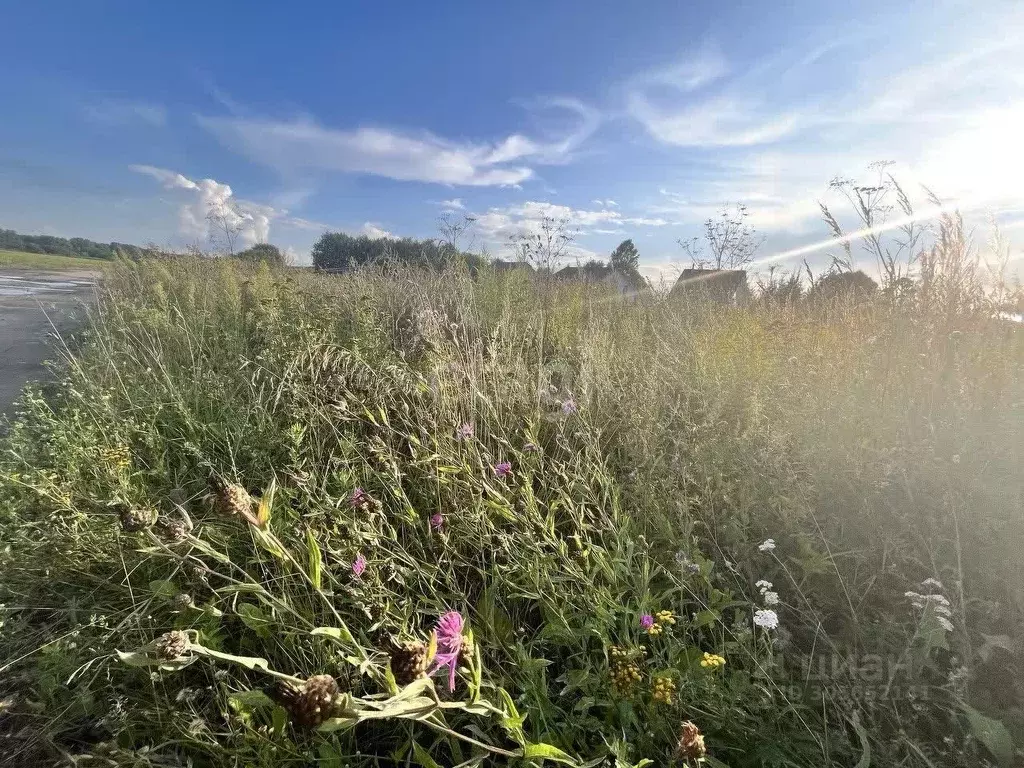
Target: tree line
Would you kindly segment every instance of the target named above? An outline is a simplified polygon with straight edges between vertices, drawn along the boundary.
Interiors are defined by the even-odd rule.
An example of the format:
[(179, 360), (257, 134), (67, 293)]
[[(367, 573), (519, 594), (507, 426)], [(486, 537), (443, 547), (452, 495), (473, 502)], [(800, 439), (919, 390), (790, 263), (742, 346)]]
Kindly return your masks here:
[(78, 237), (66, 238), (48, 235), (32, 235), (22, 234), (10, 229), (0, 229), (0, 249), (33, 253), (59, 255), (98, 259), (113, 259), (118, 252), (130, 258), (148, 254), (150, 250), (134, 245), (115, 242), (104, 243)]

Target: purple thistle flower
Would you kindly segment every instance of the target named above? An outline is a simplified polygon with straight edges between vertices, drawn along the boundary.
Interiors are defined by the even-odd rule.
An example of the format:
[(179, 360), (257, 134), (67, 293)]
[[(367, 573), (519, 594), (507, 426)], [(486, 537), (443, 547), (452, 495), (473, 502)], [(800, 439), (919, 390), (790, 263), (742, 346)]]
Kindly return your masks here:
[(363, 506), (369, 502), (369, 495), (360, 487), (356, 487), (350, 497), (350, 503), (353, 508), (358, 508)]
[(576, 403), (574, 399), (570, 397), (563, 402), (561, 408), (563, 415), (570, 415), (576, 413), (578, 409)]
[(512, 463), (508, 461), (504, 461), (494, 465), (494, 473), (497, 478), (506, 478), (511, 474), (512, 468)]
[(358, 578), (362, 576), (367, 566), (367, 561), (363, 554), (359, 553), (351, 566), (353, 574)]
[(649, 614), (643, 614), (640, 620), (640, 625), (643, 629), (648, 630), (653, 627), (655, 622), (653, 616)]
[(472, 423), (464, 422), (457, 430), (456, 435), (458, 439), (463, 440), (471, 438), (474, 436), (474, 427)]
[(434, 662), (429, 674), (432, 675), (442, 669), (448, 668), (448, 683), (450, 691), (454, 691), (456, 670), (463, 643), (463, 636), (464, 620), (460, 613), (452, 611), (441, 617), (436, 626), (435, 631), (437, 639), (437, 652), (434, 657)]
[(438, 531), (443, 527), (445, 521), (443, 515), (440, 513), (436, 513), (432, 515), (429, 521), (432, 528)]

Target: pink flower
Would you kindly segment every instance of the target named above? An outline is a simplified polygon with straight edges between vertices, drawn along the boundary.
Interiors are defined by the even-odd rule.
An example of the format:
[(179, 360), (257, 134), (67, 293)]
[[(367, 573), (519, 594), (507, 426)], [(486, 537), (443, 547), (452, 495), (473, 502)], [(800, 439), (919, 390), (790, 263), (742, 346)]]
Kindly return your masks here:
[(511, 474), (512, 468), (512, 463), (506, 460), (495, 465), (494, 470), (495, 476), (498, 478), (506, 478)]
[(653, 616), (649, 614), (643, 614), (640, 620), (640, 624), (643, 629), (648, 630), (653, 626), (655, 622)]
[(463, 636), (464, 620), (460, 613), (452, 611), (442, 616), (436, 625), (435, 632), (437, 639), (437, 650), (430, 673), (432, 675), (442, 669), (448, 668), (448, 683), (450, 691), (454, 691), (456, 670), (463, 643)]
[(433, 529), (439, 531), (443, 527), (444, 523), (444, 519), (443, 515), (439, 513), (435, 513), (430, 519), (430, 524)]
[(367, 561), (363, 554), (359, 553), (351, 566), (353, 574), (357, 577), (361, 577), (367, 566)]
[(570, 415), (576, 413), (578, 409), (576, 403), (574, 399), (570, 397), (562, 403), (561, 409), (564, 415)]
[(463, 440), (471, 438), (474, 436), (474, 427), (472, 423), (466, 422), (461, 425), (457, 430), (456, 434), (457, 438)]
[(369, 502), (369, 495), (360, 487), (356, 487), (352, 493), (350, 499), (350, 503), (353, 508), (357, 508), (361, 507)]

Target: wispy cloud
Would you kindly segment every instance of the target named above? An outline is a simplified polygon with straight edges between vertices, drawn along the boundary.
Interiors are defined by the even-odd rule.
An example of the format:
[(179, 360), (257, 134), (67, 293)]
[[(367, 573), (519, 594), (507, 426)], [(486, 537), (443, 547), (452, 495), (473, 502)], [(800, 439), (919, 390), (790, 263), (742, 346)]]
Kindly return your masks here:
[(126, 126), (134, 124), (141, 124), (153, 126), (164, 126), (167, 121), (167, 111), (165, 107), (159, 104), (135, 101), (114, 99), (105, 99), (82, 106), (83, 114), (88, 121), (98, 125), (109, 126)]
[(382, 227), (378, 224), (373, 222), (365, 222), (361, 228), (359, 233), (365, 235), (372, 239), (397, 239), (397, 236)]
[(445, 200), (440, 203), (441, 208), (450, 211), (458, 211), (465, 210), (465, 204), (461, 198), (455, 198), (453, 199)]
[(227, 147), (287, 175), (313, 170), (373, 174), (398, 180), (469, 186), (517, 186), (534, 176), (533, 165), (564, 162), (591, 131), (597, 118), (578, 101), (564, 99), (547, 101), (547, 108), (561, 110), (575, 116), (577, 126), (565, 135), (553, 140), (536, 139), (515, 133), (495, 143), (451, 141), (426, 131), (407, 132), (381, 127), (333, 128), (322, 125), (311, 118), (279, 119), (230, 116), (198, 116), (197, 121)]

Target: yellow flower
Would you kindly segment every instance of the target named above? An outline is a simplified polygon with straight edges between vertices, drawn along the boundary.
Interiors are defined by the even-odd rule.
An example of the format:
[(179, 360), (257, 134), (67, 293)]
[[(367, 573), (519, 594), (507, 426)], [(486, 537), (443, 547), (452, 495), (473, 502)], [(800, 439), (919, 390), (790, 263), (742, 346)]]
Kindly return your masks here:
[(676, 686), (673, 680), (666, 676), (655, 676), (652, 681), (652, 697), (655, 702), (661, 703), (669, 705), (673, 703), (673, 697), (676, 690)]
[(664, 627), (660, 624), (652, 624), (647, 630), (648, 634), (653, 635), (660, 635), (663, 631)]
[(666, 624), (675, 625), (676, 620), (672, 612), (667, 610), (663, 610), (657, 613), (656, 617), (658, 624)]
[(717, 669), (725, 665), (726, 660), (723, 656), (706, 652), (705, 652), (699, 664), (704, 668)]

